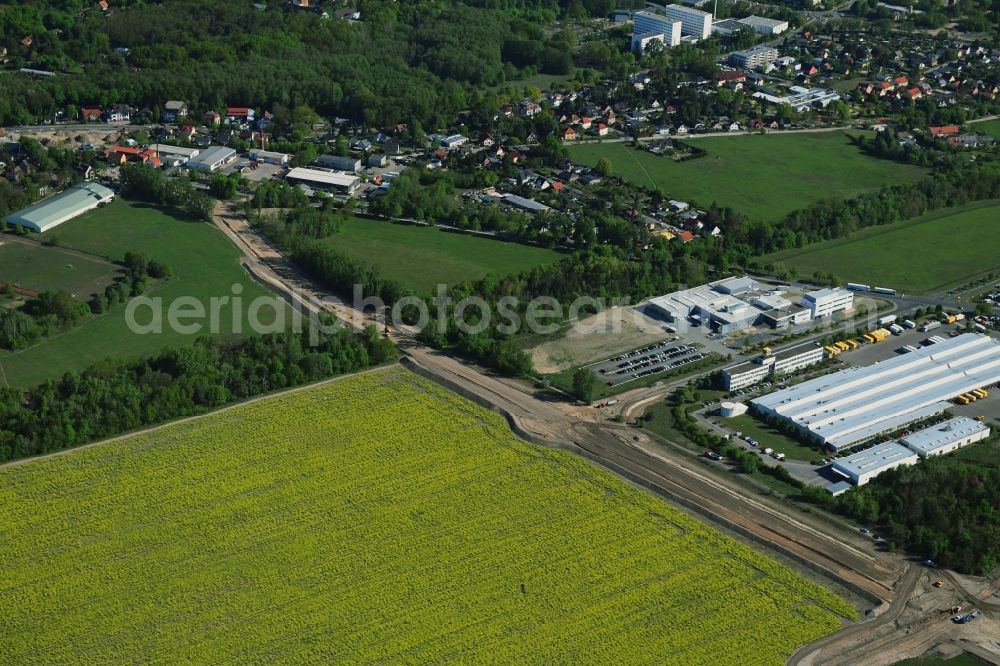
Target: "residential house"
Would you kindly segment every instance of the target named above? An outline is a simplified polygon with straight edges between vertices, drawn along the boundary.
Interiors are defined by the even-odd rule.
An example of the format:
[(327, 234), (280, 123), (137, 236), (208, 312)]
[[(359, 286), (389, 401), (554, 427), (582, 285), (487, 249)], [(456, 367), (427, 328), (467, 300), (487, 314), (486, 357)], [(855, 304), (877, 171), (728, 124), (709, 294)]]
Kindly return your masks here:
[(564, 130), (562, 139), (565, 141), (571, 141), (577, 139), (577, 133), (572, 127), (568, 127)]
[(598, 136), (606, 136), (609, 130), (608, 126), (604, 123), (599, 123), (597, 127), (597, 132)]
[(960, 127), (957, 125), (946, 125), (944, 126), (933, 126), (929, 128), (931, 136), (937, 137), (957, 136), (960, 132)]
[(105, 116), (107, 122), (129, 122), (131, 118), (131, 107), (124, 104), (114, 104), (106, 109)]
[(221, 124), (221, 115), (216, 111), (210, 111), (202, 115), (203, 123), (207, 126), (211, 127), (215, 127)]
[(82, 120), (86, 122), (95, 122), (100, 120), (104, 114), (100, 107), (85, 107), (80, 110)]
[(226, 124), (232, 124), (245, 125), (254, 121), (255, 115), (255, 109), (248, 107), (237, 107), (232, 106), (227, 107), (226, 118)]
[(162, 120), (165, 122), (175, 122), (180, 118), (188, 114), (188, 109), (185, 102), (181, 101), (172, 100), (165, 102), (162, 113)]

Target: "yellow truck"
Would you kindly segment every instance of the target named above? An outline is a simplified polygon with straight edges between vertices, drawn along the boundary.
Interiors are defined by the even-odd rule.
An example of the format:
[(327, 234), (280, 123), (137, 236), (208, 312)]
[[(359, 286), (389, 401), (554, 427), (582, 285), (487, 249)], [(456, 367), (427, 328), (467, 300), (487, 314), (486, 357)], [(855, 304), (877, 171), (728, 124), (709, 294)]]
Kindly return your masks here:
[(865, 342), (871, 344), (876, 342), (876, 341), (875, 337), (870, 334), (865, 334), (860, 338)]
[(961, 397), (965, 397), (968, 401), (969, 402), (973, 402), (977, 400), (978, 396), (975, 394), (970, 392), (970, 393), (965, 394)]
[(841, 350), (836, 347), (828, 345), (823, 347), (825, 351), (832, 356), (839, 354)]
[(840, 351), (846, 351), (850, 349), (849, 345), (842, 341), (839, 341), (835, 343), (835, 345)]
[(846, 343), (852, 350), (860, 347), (860, 345), (857, 341), (852, 339), (853, 340), (847, 340)]
[(988, 396), (988, 392), (984, 389), (979, 388), (981, 389), (975, 389), (971, 392), (974, 394), (980, 399), (985, 398)]
[(967, 405), (970, 401), (963, 395), (959, 395), (961, 396), (958, 396), (954, 399), (957, 404), (963, 405)]

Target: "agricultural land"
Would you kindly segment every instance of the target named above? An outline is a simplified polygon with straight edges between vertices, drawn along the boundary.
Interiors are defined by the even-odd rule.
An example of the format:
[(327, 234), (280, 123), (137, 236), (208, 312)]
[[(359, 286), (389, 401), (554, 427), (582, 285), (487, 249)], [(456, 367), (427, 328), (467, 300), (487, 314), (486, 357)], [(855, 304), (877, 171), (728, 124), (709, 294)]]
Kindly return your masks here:
[(832, 632), (857, 615), (853, 607), (827, 590), (573, 455), (526, 444), (515, 437), (501, 418), (397, 367), (346, 378), (73, 452), (0, 469), (0, 603), (6, 639), (0, 643), (0, 660), (6, 663), (135, 662), (267, 662), (568, 663), (780, 664), (797, 646)]
[[(104, 257), (118, 261), (128, 252), (140, 252), (173, 268), (174, 276), (151, 289), (144, 295), (162, 298), (165, 309), (175, 298), (192, 296), (208, 305), (210, 297), (232, 296), (236, 285), (244, 304), (270, 293), (251, 279), (239, 263), (239, 252), (217, 229), (206, 223), (180, 219), (153, 207), (118, 199), (108, 206), (61, 225), (56, 233), (63, 247), (90, 253), (98, 260)], [(9, 386), (25, 387), (59, 376), (69, 370), (80, 370), (109, 357), (131, 358), (171, 345), (185, 344), (195, 338), (164, 326), (162, 334), (137, 335), (127, 328), (123, 306), (118, 306), (103, 315), (88, 319), (83, 325), (17, 353), (0, 353), (0, 360)], [(231, 304), (219, 308), (220, 335), (232, 335), (234, 328)], [(259, 318), (268, 324), (274, 321), (273, 308), (265, 308)], [(240, 329), (247, 330), (247, 307), (242, 307), (244, 317), (237, 323)], [(74, 260), (74, 266), (83, 264), (83, 260)], [(54, 248), (38, 248), (38, 252)]]
[(572, 159), (593, 165), (602, 157), (611, 161), (613, 173), (639, 186), (659, 188), (669, 198), (686, 200), (703, 208), (715, 203), (744, 213), (752, 219), (774, 221), (793, 211), (825, 198), (843, 198), (891, 184), (919, 179), (925, 172), (920, 168), (867, 156), (851, 142), (852, 132), (835, 131), (831, 132), (776, 135), (750, 135), (688, 139), (690, 144), (708, 152), (704, 157), (679, 162), (632, 147), (625, 143), (584, 144), (569, 147)]
[(800, 249), (776, 253), (763, 258), (761, 265), (773, 264), (796, 269), (800, 275), (811, 275), (815, 271), (834, 274), (850, 280), (895, 288), (900, 291), (923, 293), (939, 291), (973, 276), (994, 270), (1000, 265), (996, 240), (996, 222), (1000, 209), (1000, 201), (987, 201), (958, 208), (946, 209), (893, 225), (865, 229), (847, 238), (834, 240)]
[(559, 260), (560, 255), (554, 251), (517, 243), (446, 231), (436, 228), (352, 217), (347, 217), (343, 230), (323, 241), (355, 259), (366, 262), (376, 267), (383, 276), (397, 281), (422, 294), (431, 293), (438, 284), (446, 284), (449, 288), (462, 282), (478, 280), (488, 274), (500, 276), (513, 274)]

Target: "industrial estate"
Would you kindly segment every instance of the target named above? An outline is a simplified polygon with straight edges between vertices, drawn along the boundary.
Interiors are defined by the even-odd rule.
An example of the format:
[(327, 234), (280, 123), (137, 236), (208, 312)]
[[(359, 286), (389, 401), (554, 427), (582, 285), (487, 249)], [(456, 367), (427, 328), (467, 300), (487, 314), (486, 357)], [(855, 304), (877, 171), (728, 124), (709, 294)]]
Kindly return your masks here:
[(0, 664), (195, 663), (520, 663), (778, 665), (1000, 664), (1000, 25), (996, 8), (978, 1), (938, 2), (684, 0), (675, 4), (604, 0), (378, 2), (370, 0), (36, 0), (0, 4)]

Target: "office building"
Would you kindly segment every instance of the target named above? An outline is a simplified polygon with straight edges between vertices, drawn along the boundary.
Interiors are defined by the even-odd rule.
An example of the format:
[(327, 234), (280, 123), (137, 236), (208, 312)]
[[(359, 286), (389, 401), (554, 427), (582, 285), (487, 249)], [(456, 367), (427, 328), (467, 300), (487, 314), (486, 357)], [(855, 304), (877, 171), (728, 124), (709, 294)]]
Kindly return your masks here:
[(665, 15), (670, 18), (681, 22), (681, 34), (685, 36), (692, 36), (698, 39), (705, 39), (710, 36), (712, 27), (712, 14), (695, 8), (673, 4), (665, 7)]
[(803, 307), (809, 309), (811, 318), (816, 319), (821, 317), (830, 316), (838, 312), (853, 310), (853, 292), (840, 288), (829, 288), (810, 292), (804, 295), (800, 303)]
[(632, 51), (641, 52), (650, 41), (662, 41), (665, 46), (675, 46), (680, 44), (682, 26), (680, 21), (646, 11), (639, 11), (634, 14), (633, 20)]

